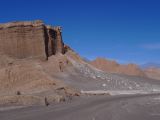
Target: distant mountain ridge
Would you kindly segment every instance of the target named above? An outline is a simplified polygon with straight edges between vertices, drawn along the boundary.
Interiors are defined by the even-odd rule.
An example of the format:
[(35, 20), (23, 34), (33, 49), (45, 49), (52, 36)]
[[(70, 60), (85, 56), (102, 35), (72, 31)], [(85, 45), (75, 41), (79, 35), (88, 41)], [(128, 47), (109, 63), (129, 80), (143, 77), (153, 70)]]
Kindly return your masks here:
[(144, 71), (147, 76), (147, 77), (160, 80), (160, 68), (148, 68), (144, 70)]
[(96, 59), (90, 62), (90, 64), (97, 68), (106, 72), (114, 73), (123, 74), (137, 76), (145, 76), (144, 72), (142, 72), (144, 71), (140, 69), (138, 65), (134, 64), (129, 64), (123, 65), (116, 62), (117, 61), (108, 60), (104, 58), (96, 58)]
[(139, 66), (143, 69), (154, 68), (160, 68), (160, 63), (149, 62), (151, 63), (147, 63)]
[(94, 60), (89, 62), (90, 64), (99, 69), (106, 72), (113, 73), (123, 74), (127, 75), (136, 76), (146, 77), (148, 78), (160, 80), (160, 64), (156, 63), (147, 63), (143, 65), (129, 64), (120, 64), (117, 62), (113, 60), (109, 60), (104, 58), (97, 58)]

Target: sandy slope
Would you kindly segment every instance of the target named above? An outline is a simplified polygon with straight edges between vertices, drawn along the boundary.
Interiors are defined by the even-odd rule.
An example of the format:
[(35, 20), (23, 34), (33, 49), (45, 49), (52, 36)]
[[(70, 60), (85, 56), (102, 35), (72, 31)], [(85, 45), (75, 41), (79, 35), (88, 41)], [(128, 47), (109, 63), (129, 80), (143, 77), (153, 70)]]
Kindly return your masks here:
[[(59, 61), (63, 62), (65, 62), (61, 60), (65, 60), (62, 55), (53, 56), (53, 58), (51, 57), (49, 61), (43, 61), (36, 59), (17, 59), (8, 57), (4, 55), (1, 55), (0, 58), (0, 105), (11, 104), (21, 104), (25, 105), (36, 104), (45, 104), (44, 101), (45, 96), (49, 102), (56, 101), (58, 102), (65, 99), (68, 96), (73, 96), (76, 92), (75, 90), (71, 88), (66, 85), (61, 81), (60, 81), (54, 77), (54, 74), (61, 72), (59, 68)], [(18, 96), (18, 91), (21, 95)], [(48, 73), (53, 73), (51, 74)]]

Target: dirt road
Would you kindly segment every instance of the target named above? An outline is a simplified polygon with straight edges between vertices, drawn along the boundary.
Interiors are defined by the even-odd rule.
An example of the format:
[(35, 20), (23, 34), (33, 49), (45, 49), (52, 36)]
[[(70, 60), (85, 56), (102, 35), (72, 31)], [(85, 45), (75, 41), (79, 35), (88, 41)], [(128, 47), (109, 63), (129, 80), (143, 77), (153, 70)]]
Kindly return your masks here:
[(13, 110), (1, 111), (0, 114), (0, 120), (159, 120), (160, 118), (160, 96), (159, 94), (155, 94), (153, 95), (134, 95), (112, 96), (114, 97), (106, 96), (97, 96), (80, 98), (72, 101), (50, 106), (48, 107), (43, 106), (35, 107), (22, 108)]

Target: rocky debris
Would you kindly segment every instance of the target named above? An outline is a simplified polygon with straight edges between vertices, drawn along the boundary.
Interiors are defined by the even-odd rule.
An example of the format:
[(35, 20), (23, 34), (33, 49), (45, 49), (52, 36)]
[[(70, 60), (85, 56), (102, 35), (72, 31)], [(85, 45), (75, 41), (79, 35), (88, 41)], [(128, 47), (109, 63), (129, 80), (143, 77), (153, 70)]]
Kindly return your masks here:
[[(73, 67), (73, 70), (68, 71), (67, 75), (64, 76), (65, 81), (70, 84), (70, 85), (75, 86), (82, 91), (95, 91), (99, 90), (108, 91), (137, 91), (141, 92), (143, 91), (148, 92), (159, 91), (159, 84), (156, 82), (152, 82), (152, 80), (144, 77), (131, 76), (119, 74), (117, 74), (105, 72), (94, 67), (88, 63), (87, 63), (83, 61), (80, 62), (80, 61), (71, 56), (68, 56), (68, 60), (72, 63)], [(64, 79), (62, 78), (64, 77), (60, 76), (61, 79)]]
[(26, 106), (35, 105), (40, 105), (41, 104), (42, 106), (43, 102), (43, 99), (37, 96), (28, 95), (24, 95), (18, 96), (20, 95), (14, 96), (16, 95), (7, 95), (9, 96), (5, 95), (7, 96), (1, 96), (0, 99), (0, 104), (1, 106), (4, 105), (2, 106), (9, 105), (7, 106), (11, 105), (9, 106), (18, 105), (22, 105)]
[(48, 59), (49, 56), (54, 55), (58, 53), (60, 53), (64, 54), (66, 50), (66, 49), (64, 46), (63, 39), (62, 41), (61, 27), (51, 26), (45, 25), (42, 20), (37, 20), (35, 21), (30, 21), (18, 22), (14, 22), (2, 24), (0, 24), (0, 52), (17, 58), (18, 58), (39, 57)]
[(47, 106), (54, 103), (58, 103), (63, 102), (67, 100), (65, 96), (56, 94), (52, 94), (54, 95), (49, 95), (45, 97), (44, 96), (36, 95), (16, 95), (18, 96), (14, 95), (4, 96), (0, 96), (0, 106), (10, 105), (13, 106), (21, 105), (25, 106), (38, 105), (43, 105)]
[(98, 58), (95, 60), (90, 62), (90, 64), (101, 70), (106, 71), (104, 72), (114, 73), (125, 74), (127, 75), (140, 76), (144, 77), (145, 75), (143, 71), (135, 64), (122, 65), (117, 63), (116, 61), (113, 61), (102, 58)]
[(69, 96), (67, 97), (74, 96), (80, 96), (80, 92), (76, 91), (78, 92), (72, 92), (75, 91), (70, 88), (66, 87), (61, 86), (63, 87), (59, 87), (55, 90), (59, 93), (59, 92), (61, 93), (65, 93), (65, 95)]

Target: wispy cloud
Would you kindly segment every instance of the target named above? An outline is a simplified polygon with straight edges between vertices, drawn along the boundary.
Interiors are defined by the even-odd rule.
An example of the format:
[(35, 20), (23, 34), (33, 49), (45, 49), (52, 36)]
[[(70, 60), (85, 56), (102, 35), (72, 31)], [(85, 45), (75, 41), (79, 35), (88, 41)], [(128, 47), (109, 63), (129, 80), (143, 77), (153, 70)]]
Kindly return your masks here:
[(150, 44), (144, 44), (140, 46), (143, 48), (153, 50), (159, 50), (160, 48), (160, 43), (153, 43), (155, 44), (152, 43)]

